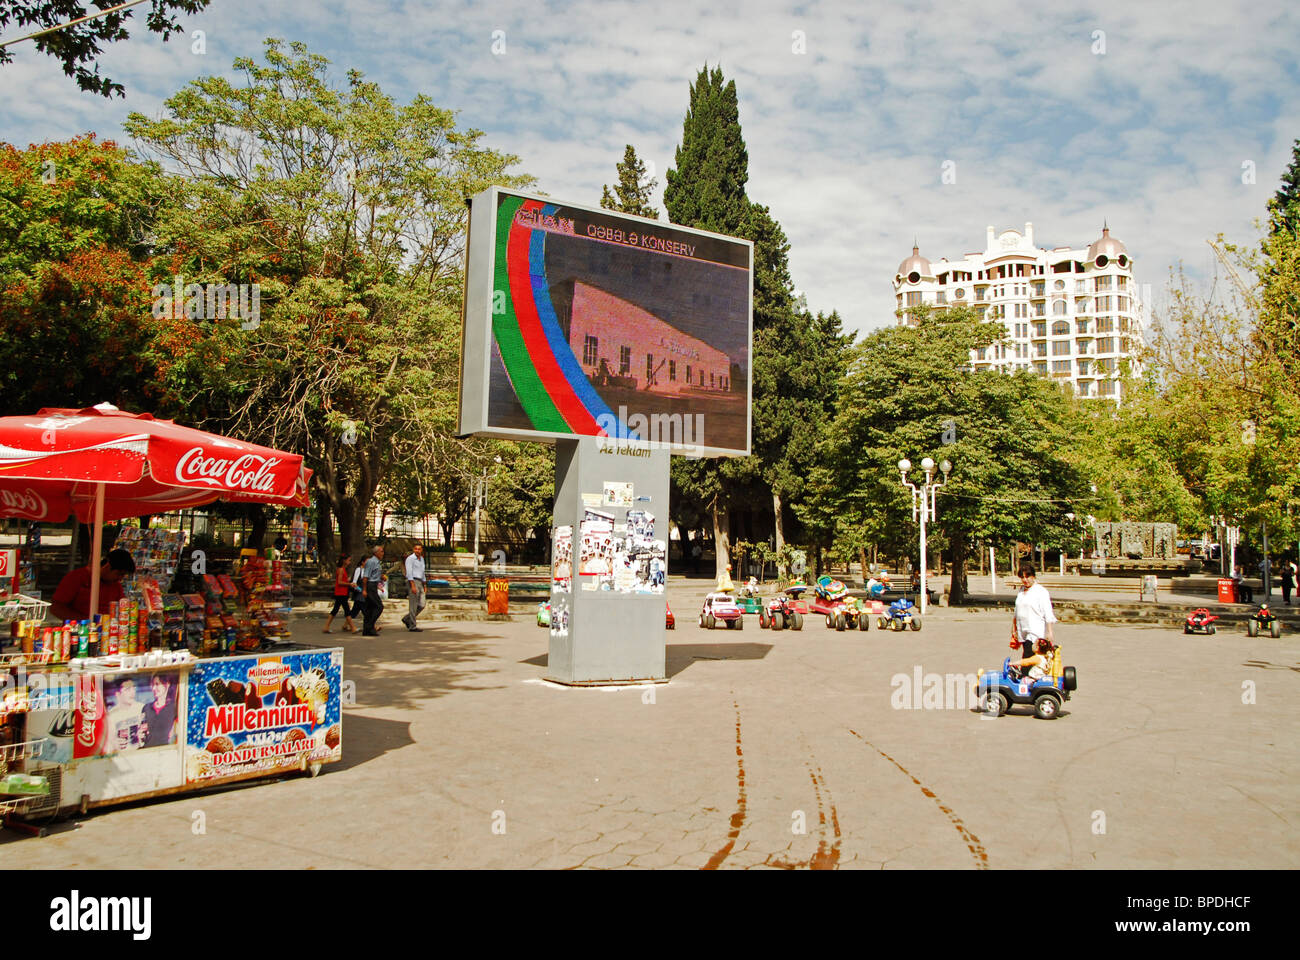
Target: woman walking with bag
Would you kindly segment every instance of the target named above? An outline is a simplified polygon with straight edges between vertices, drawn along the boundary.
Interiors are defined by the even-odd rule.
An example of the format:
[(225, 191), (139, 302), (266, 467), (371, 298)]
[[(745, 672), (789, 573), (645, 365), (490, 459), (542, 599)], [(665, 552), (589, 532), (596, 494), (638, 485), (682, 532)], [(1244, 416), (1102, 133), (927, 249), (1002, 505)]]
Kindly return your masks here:
[(326, 622), (323, 633), (332, 633), (331, 627), (333, 619), (341, 610), (345, 618), (344, 632), (355, 632), (355, 626), (353, 622), (353, 612), (350, 606), (350, 595), (353, 589), (348, 569), (350, 557), (346, 555), (341, 555), (338, 560), (335, 576), (333, 595), (334, 603)]

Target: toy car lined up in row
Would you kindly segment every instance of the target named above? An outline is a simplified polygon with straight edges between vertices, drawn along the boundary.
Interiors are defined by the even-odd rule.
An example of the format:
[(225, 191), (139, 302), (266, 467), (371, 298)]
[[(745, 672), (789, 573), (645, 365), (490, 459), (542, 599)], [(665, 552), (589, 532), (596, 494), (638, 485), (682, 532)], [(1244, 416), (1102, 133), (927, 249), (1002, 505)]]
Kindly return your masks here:
[(721, 591), (707, 594), (699, 618), (699, 627), (711, 629), (722, 623), (728, 629), (743, 629), (744, 622), (743, 612), (730, 592)]
[(802, 630), (803, 618), (807, 611), (807, 605), (801, 598), (808, 588), (802, 584), (794, 584), (784, 590), (782, 594), (769, 599), (758, 610), (760, 628), (778, 631), (787, 628), (794, 630)]
[(859, 625), (859, 612), (856, 598), (849, 597), (848, 590), (844, 583), (827, 575), (822, 575), (815, 583), (809, 607), (810, 614), (824, 616), (826, 626), (840, 631), (850, 628), (856, 629)]
[(914, 603), (906, 598), (901, 598), (890, 603), (883, 614), (879, 619), (878, 624), (881, 630), (896, 630), (900, 631), (909, 628), (914, 631), (919, 631), (922, 626), (922, 618)]

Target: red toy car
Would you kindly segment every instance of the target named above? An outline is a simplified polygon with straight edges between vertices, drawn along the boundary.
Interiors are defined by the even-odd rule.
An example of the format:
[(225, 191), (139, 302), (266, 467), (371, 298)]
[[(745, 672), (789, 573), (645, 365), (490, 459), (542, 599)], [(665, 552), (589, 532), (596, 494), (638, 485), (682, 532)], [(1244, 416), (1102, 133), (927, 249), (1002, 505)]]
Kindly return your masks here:
[(1212, 635), (1216, 633), (1214, 622), (1220, 618), (1209, 612), (1208, 608), (1197, 608), (1188, 615), (1184, 627), (1184, 634), (1200, 633)]
[(759, 610), (759, 624), (762, 629), (770, 628), (776, 631), (784, 629), (802, 630), (803, 618), (808, 609), (801, 597), (807, 589), (806, 585), (799, 584), (786, 588), (783, 594), (769, 599)]
[(675, 618), (670, 606), (666, 605), (666, 629), (670, 630), (675, 629)]

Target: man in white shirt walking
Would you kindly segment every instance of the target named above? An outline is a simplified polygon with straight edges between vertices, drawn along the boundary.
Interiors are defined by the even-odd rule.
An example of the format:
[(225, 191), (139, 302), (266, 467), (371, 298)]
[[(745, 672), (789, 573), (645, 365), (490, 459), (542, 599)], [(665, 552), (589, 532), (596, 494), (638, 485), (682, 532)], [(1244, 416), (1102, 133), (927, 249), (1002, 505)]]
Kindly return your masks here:
[(1019, 572), (1021, 588), (1016, 598), (1011, 637), (1012, 645), (1020, 644), (1025, 658), (1033, 657), (1036, 640), (1045, 639), (1054, 644), (1053, 629), (1052, 625), (1057, 622), (1047, 589), (1036, 581), (1036, 575), (1033, 566), (1027, 563), (1021, 566)]
[(418, 632), (419, 628), (415, 624), (418, 613), (423, 609), (426, 583), (425, 563), (423, 559), (423, 548), (421, 543), (415, 543), (412, 553), (405, 560), (405, 574), (409, 590), (408, 595), (408, 614), (403, 617), (402, 621), (410, 632)]

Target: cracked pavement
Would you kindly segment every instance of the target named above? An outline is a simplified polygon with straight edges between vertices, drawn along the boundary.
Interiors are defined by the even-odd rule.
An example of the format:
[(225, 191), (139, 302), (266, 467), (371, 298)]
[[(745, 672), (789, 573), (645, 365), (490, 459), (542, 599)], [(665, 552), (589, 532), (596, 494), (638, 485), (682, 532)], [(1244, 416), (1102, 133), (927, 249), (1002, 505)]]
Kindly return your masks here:
[[(1243, 632), (1186, 637), (1175, 627), (1062, 624), (1057, 635), (1081, 685), (1059, 720), (1039, 721), (1022, 712), (990, 720), (959, 704), (946, 709), (894, 709), (895, 675), (967, 673), (998, 666), (1006, 654), (1006, 616), (935, 608), (920, 633), (834, 632), (810, 617), (803, 631), (771, 634), (750, 617), (745, 632), (700, 630), (693, 619), (707, 584), (673, 579), (668, 592), (680, 626), (667, 634), (670, 683), (647, 687), (569, 689), (542, 682), (549, 635), (530, 621), (438, 624), (413, 635), (391, 624), (377, 640), (319, 633), (321, 616), (297, 617), (294, 636), (307, 642), (330, 640), (345, 648), (345, 679), (355, 681), (357, 704), (344, 709), (344, 759), (313, 779), (301, 776), (105, 809), (52, 826), (44, 839), (0, 830), (0, 862), (9, 868), (210, 867), (374, 868), (895, 869), (1207, 868), (1300, 866), (1300, 768), (1294, 736), (1300, 711), (1300, 638), (1247, 638)], [(1245, 682), (1253, 682), (1254, 703), (1243, 703)]]

